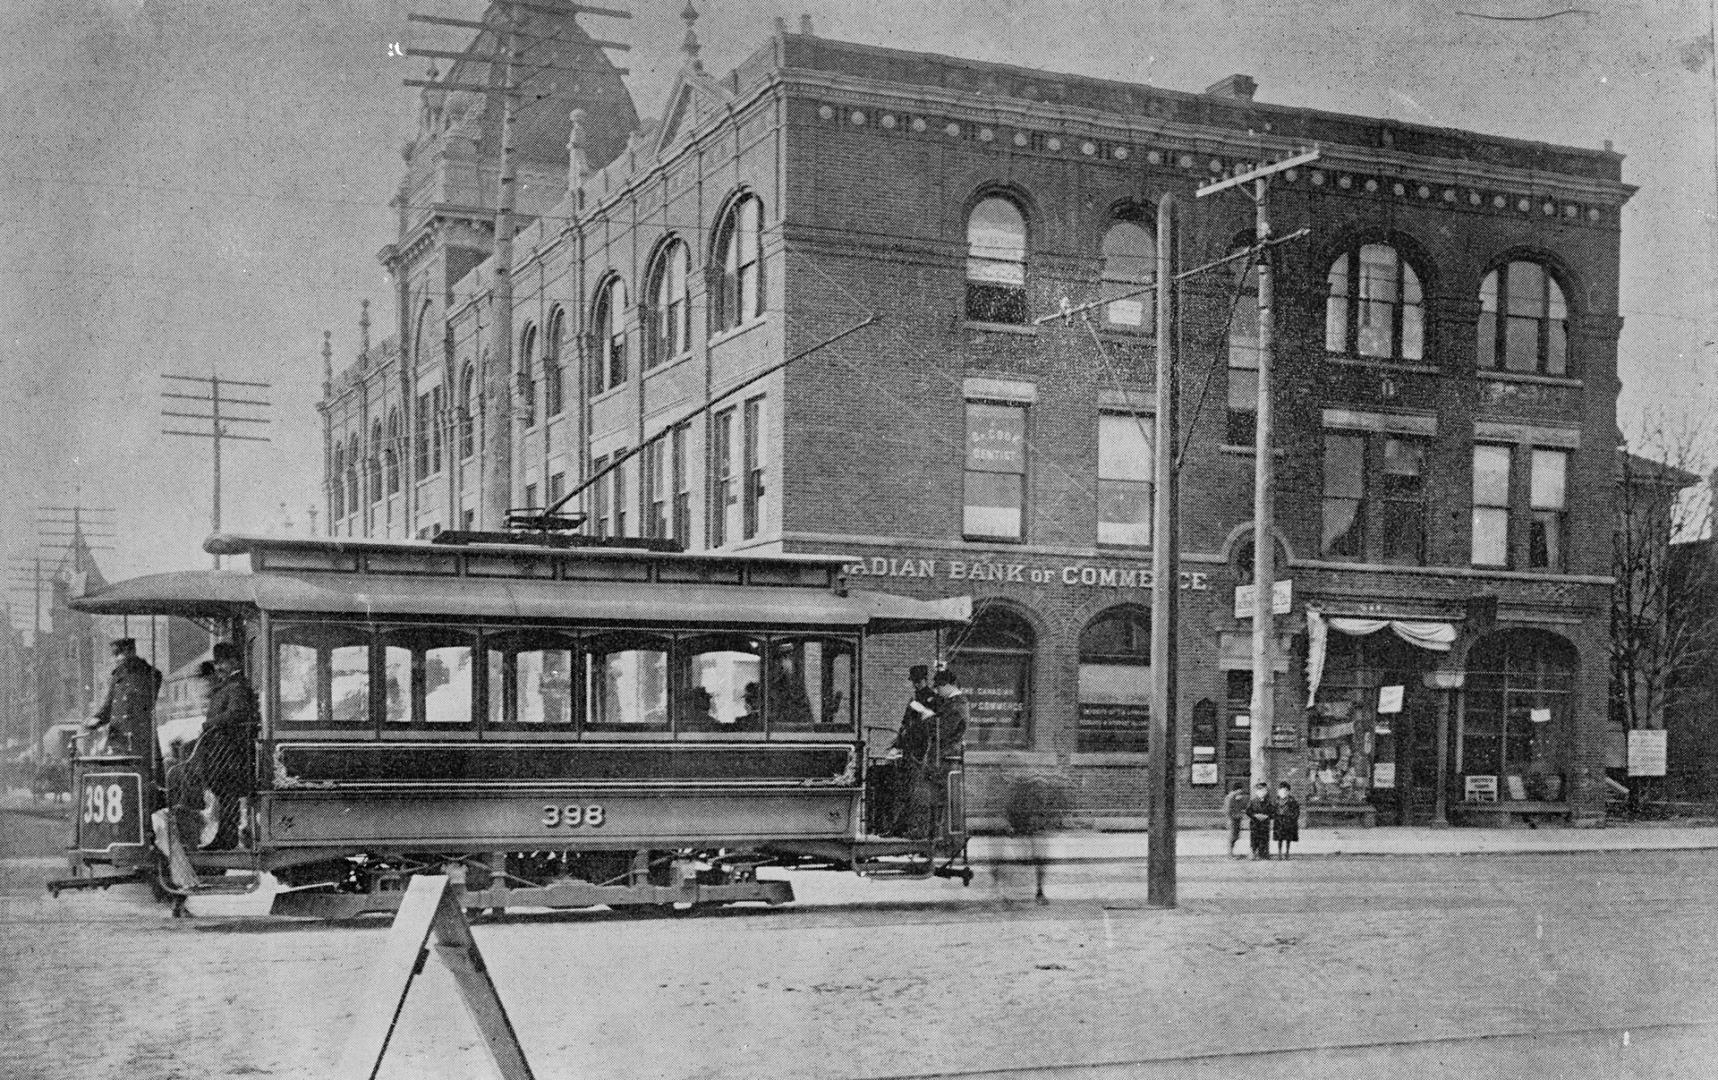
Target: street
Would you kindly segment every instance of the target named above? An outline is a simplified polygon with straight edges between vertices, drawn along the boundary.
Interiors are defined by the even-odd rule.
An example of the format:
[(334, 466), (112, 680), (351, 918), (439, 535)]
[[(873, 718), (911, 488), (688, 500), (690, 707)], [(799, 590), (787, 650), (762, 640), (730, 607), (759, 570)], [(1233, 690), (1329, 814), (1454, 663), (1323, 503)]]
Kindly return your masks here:
[[(1711, 916), (1718, 861), (1706, 850), (1468, 856), (1316, 856), (1274, 863), (1184, 858), (1178, 911), (1144, 909), (1144, 862), (1117, 858), (1050, 867), (1049, 905), (1033, 905), (1029, 865), (980, 866), (975, 882), (875, 882), (838, 874), (795, 875), (801, 902), (788, 910), (737, 909), (679, 917), (519, 914), (480, 923), (475, 933), (538, 1077), (633, 1078), (1063, 1076), (1084, 1078), (1310, 1076), (1711, 1077), (1718, 1045), (1717, 938)], [(60, 872), (57, 860), (38, 856), (0, 860), (0, 904), (8, 945), (3, 974), (11, 1077), (325, 1076), (340, 1048), (386, 921), (341, 926), (207, 915), (177, 922), (136, 887), (49, 900), (40, 882)], [(488, 1066), (447, 974), (432, 960), (407, 1001), (383, 1077), (487, 1076)]]

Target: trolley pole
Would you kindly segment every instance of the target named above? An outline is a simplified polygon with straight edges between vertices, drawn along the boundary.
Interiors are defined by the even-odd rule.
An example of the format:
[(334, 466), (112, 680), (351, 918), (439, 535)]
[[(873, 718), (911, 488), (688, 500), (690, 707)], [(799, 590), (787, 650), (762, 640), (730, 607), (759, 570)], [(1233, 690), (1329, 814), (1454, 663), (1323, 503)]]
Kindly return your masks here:
[(1153, 686), (1149, 751), (1150, 795), (1147, 865), (1148, 905), (1172, 909), (1177, 903), (1176, 854), (1177, 717), (1179, 514), (1179, 382), (1178, 327), (1180, 287), (1177, 278), (1179, 259), (1178, 199), (1166, 194), (1159, 203), (1157, 219), (1156, 312), (1156, 398), (1151, 655)]
[(1269, 246), (1272, 238), (1268, 204), (1268, 180), (1276, 174), (1317, 160), (1321, 153), (1316, 149), (1199, 188), (1198, 198), (1234, 187), (1252, 184), (1256, 212), (1255, 233), (1258, 250), (1258, 384), (1256, 408), (1254, 510), (1254, 562), (1252, 653), (1252, 691), (1250, 707), (1250, 780), (1253, 785), (1270, 782), (1270, 765), (1267, 752), (1274, 727), (1276, 637), (1273, 608), (1276, 577), (1274, 533), (1274, 461), (1272, 457), (1273, 428), (1274, 292)]
[[(212, 443), (212, 494), (211, 531), (219, 533), (222, 525), (222, 467), (221, 442), (226, 440), (270, 442), (267, 437), (234, 434), (228, 429), (228, 424), (241, 423), (267, 424), (271, 421), (261, 417), (242, 415), (233, 408), (264, 408), (272, 406), (268, 401), (222, 396), (225, 386), (267, 390), (272, 384), (220, 378), (217, 374), (204, 377), (163, 374), (164, 379), (198, 384), (207, 392), (186, 394), (163, 390), (160, 396), (165, 399), (187, 400), (207, 407), (207, 414), (162, 410), (161, 416), (208, 421), (211, 427), (206, 431), (161, 430), (164, 434), (209, 439)], [(214, 568), (221, 568), (221, 556), (214, 557)], [(223, 405), (229, 408), (223, 413)]]

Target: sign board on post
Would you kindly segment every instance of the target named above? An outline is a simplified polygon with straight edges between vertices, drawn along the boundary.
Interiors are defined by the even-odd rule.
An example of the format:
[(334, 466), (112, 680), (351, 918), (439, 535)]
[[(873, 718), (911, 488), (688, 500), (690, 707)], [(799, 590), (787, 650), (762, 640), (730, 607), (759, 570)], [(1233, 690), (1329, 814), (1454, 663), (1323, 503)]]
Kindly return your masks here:
[(1467, 803), (1494, 803), (1498, 801), (1499, 791), (1499, 778), (1495, 775), (1472, 775), (1464, 777), (1464, 798)]
[(1628, 776), (1659, 777), (1666, 775), (1667, 761), (1667, 749), (1666, 734), (1665, 730), (1637, 729), (1628, 732)]
[(1402, 712), (1404, 695), (1404, 687), (1400, 685), (1379, 687), (1379, 701), (1377, 710), (1378, 714), (1394, 714)]
[[(1283, 579), (1273, 582), (1272, 599), (1272, 612), (1276, 615), (1285, 615), (1291, 613), (1292, 607), (1293, 579)], [(1236, 618), (1250, 619), (1253, 615), (1254, 599), (1254, 586), (1250, 584), (1236, 586), (1234, 614)]]

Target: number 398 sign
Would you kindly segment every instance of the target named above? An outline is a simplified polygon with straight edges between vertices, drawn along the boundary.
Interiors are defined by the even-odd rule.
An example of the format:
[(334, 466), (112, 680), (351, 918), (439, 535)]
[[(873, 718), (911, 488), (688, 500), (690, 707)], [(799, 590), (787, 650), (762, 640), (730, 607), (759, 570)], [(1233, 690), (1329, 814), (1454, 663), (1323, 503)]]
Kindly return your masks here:
[(144, 842), (141, 808), (141, 783), (138, 773), (90, 772), (80, 776), (77, 811), (78, 829), (78, 848), (83, 851), (104, 852), (116, 846), (140, 846)]

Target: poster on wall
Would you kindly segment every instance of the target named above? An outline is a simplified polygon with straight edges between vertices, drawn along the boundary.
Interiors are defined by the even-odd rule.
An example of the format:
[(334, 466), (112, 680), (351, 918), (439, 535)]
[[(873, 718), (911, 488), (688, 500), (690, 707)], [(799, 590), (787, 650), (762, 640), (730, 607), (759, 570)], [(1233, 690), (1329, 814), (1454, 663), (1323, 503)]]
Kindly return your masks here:
[(1373, 788), (1388, 789), (1395, 787), (1395, 771), (1396, 767), (1394, 762), (1375, 762), (1373, 769)]
[(1667, 763), (1666, 731), (1661, 730), (1632, 730), (1628, 732), (1628, 776), (1659, 777), (1666, 775)]
[(1393, 685), (1380, 687), (1377, 714), (1396, 714), (1402, 712), (1404, 695), (1404, 687), (1400, 685)]
[(1218, 782), (1218, 765), (1214, 762), (1208, 763), (1194, 763), (1191, 767), (1191, 775), (1190, 782), (1192, 786), (1215, 786)]

